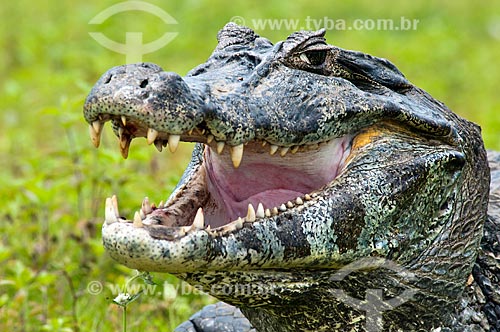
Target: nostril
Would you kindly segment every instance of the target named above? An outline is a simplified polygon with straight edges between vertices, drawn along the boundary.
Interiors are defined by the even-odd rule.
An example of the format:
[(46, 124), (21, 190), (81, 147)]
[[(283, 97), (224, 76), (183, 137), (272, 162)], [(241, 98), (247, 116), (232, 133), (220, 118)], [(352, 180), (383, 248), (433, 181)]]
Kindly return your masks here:
[(104, 83), (104, 84), (108, 84), (111, 80), (113, 76), (114, 75), (109, 75), (106, 79)]
[(140, 87), (143, 88), (145, 88), (148, 84), (148, 82), (149, 84), (148, 79), (143, 80), (140, 84)]

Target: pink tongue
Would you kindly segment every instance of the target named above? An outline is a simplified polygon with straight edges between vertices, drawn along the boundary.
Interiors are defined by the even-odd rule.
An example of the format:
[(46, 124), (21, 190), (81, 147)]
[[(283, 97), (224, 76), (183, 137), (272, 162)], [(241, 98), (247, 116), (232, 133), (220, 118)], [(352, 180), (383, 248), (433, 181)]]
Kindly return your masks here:
[(213, 227), (217, 227), (247, 215), (248, 204), (251, 203), (256, 209), (260, 202), (266, 208), (271, 209), (289, 201), (293, 201), (297, 198), (313, 191), (332, 181), (337, 175), (340, 163), (343, 162), (345, 148), (348, 142), (345, 137), (331, 142), (319, 150), (298, 153), (293, 155), (289, 153), (285, 157), (277, 156), (270, 156), (268, 152), (245, 151), (239, 168), (234, 168), (228, 153), (219, 155), (208, 147), (205, 151), (205, 163), (208, 177), (207, 181), (208, 189), (217, 206), (211, 211), (206, 211), (207, 222)]
[[(246, 163), (242, 163), (239, 168), (235, 169), (231, 167), (230, 169), (218, 167), (217, 162), (213, 164), (216, 177), (217, 187), (222, 190), (224, 198), (230, 199), (234, 202), (241, 202), (247, 200), (253, 196), (261, 196), (270, 198), (275, 197), (282, 202), (285, 198), (278, 194), (281, 191), (291, 191), (301, 193), (311, 192), (314, 187), (314, 179), (308, 176), (304, 176), (304, 173), (278, 164)], [(261, 202), (268, 202), (265, 199)]]
[[(242, 163), (238, 169), (230, 168), (217, 168), (217, 163), (214, 163), (214, 172), (208, 172), (209, 176), (209, 190), (213, 196), (220, 197), (225, 206), (226, 212), (229, 218), (226, 222), (237, 219), (240, 216), (245, 217), (247, 212), (249, 202), (256, 208), (260, 202), (266, 208), (272, 208), (316, 189), (314, 178), (292, 169), (288, 169), (280, 165), (267, 164), (269, 165)], [(216, 175), (215, 180), (212, 175)]]

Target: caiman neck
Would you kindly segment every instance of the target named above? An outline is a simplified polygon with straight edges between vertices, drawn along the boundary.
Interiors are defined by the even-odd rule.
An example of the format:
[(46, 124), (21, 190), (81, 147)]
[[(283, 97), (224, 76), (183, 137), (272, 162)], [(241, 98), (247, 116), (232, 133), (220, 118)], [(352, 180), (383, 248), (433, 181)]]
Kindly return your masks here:
[[(349, 271), (345, 270), (277, 271), (273, 270), (257, 271), (215, 272), (207, 271), (178, 276), (191, 284), (200, 286), (207, 292), (226, 302), (239, 307), (245, 316), (259, 332), (332, 331), (433, 331), (436, 327), (451, 326), (458, 298), (428, 292), (414, 287), (422, 282), (422, 278), (407, 270), (393, 268), (394, 263), (388, 260), (375, 258), (370, 260), (360, 260), (363, 269)], [(383, 264), (383, 268), (376, 268), (376, 264)]]

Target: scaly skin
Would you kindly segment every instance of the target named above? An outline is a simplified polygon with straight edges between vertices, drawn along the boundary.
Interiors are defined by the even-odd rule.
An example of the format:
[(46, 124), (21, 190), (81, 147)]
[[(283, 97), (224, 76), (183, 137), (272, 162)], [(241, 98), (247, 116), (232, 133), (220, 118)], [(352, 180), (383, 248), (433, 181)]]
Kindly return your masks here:
[[(483, 231), (488, 209), (489, 169), (479, 127), (459, 117), (422, 90), (411, 84), (389, 61), (357, 52), (347, 51), (325, 43), (324, 32), (297, 32), (275, 46), (249, 29), (229, 23), (218, 33), (219, 44), (210, 58), (183, 77), (152, 64), (139, 64), (115, 67), (103, 75), (86, 99), (84, 112), (94, 144), (98, 145), (103, 122), (111, 121), (125, 158), (132, 138), (145, 137), (160, 150), (167, 145), (174, 152), (179, 140), (197, 142), (191, 162), (166, 204), (152, 208), (147, 199), (131, 221), (120, 218), (116, 198), (107, 199), (103, 238), (105, 248), (114, 259), (130, 268), (171, 273), (238, 308), (257, 331), (494, 331), (498, 328), (499, 300), (498, 217), (488, 219), (484, 238)], [(179, 327), (178, 331), (250, 331), (251, 327), (234, 307), (223, 304), (208, 308)], [(355, 299), (367, 298), (368, 307), (357, 307), (346, 300), (339, 291)], [(490, 206), (498, 214), (498, 189)], [(498, 155), (492, 154), (492, 168), (498, 165)], [(374, 316), (373, 308), (383, 316)]]

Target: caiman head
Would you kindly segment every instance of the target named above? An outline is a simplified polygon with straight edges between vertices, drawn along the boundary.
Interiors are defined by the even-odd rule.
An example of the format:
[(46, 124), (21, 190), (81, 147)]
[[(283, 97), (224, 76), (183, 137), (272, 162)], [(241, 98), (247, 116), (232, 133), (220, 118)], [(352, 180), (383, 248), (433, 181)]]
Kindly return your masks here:
[[(345, 325), (362, 328), (364, 311), (338, 298), (332, 290), (341, 289), (352, 297), (364, 299), (365, 289), (384, 289), (384, 298), (395, 297), (408, 287), (416, 294), (383, 315), (387, 326), (430, 328), (450, 321), (475, 260), (486, 213), (489, 174), (479, 128), (456, 115), (426, 93), (413, 85), (389, 61), (325, 44), (324, 31), (294, 33), (285, 40), (274, 45), (247, 28), (230, 23), (219, 32), (217, 46), (210, 58), (183, 77), (148, 62), (112, 68), (101, 77), (88, 96), (83, 109), (93, 142), (97, 147), (103, 124), (109, 120), (119, 140), (122, 154), (126, 158), (131, 139), (143, 137), (161, 151), (166, 145), (174, 153), (180, 141), (197, 142), (191, 161), (178, 185), (165, 204), (154, 206), (145, 199), (135, 216), (129, 220), (120, 215), (115, 197), (107, 199), (103, 232), (104, 247), (115, 260), (133, 269), (172, 273), (227, 302), (239, 306), (259, 331), (318, 330)], [(403, 270), (366, 263), (366, 258), (389, 260)], [(365, 262), (346, 275), (342, 268), (361, 259)], [(400, 322), (405, 313), (415, 318), (413, 322)]]

